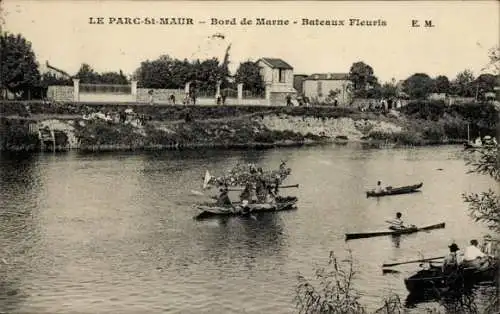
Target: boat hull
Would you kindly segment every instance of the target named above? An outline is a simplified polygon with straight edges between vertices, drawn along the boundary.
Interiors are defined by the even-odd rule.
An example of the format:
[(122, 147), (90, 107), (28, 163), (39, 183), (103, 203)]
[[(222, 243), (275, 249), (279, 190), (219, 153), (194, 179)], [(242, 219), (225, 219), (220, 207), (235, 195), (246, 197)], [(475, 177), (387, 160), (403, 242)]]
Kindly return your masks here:
[(346, 234), (346, 241), (348, 240), (366, 238), (381, 236), (386, 236), (390, 235), (393, 236), (397, 236), (406, 234), (410, 234), (422, 231), (429, 231), (431, 230), (445, 228), (445, 223), (441, 223), (433, 225), (417, 228), (419, 227), (407, 228), (402, 230), (386, 231), (379, 232), (361, 233), (350, 233)]
[(445, 275), (442, 271), (440, 267), (431, 267), (430, 269), (422, 270), (404, 280), (405, 286), (409, 293), (413, 296), (426, 295), (430, 295), (443, 292), (444, 291), (457, 290), (465, 288), (471, 288), (476, 284), (483, 282), (493, 282), (498, 279), (498, 259), (492, 263), (492, 265), (484, 270), (479, 270), (472, 268), (462, 268), (457, 272), (450, 275)]
[(380, 197), (394, 195), (407, 194), (412, 193), (419, 192), (419, 190), (423, 185), (423, 183), (395, 188), (381, 192), (378, 193), (374, 191), (367, 191), (366, 194), (367, 197)]
[(198, 205), (195, 207), (201, 211), (201, 212), (193, 218), (199, 220), (218, 217), (242, 216), (246, 216), (251, 214), (255, 214), (267, 212), (286, 211), (293, 210), (297, 209), (296, 202), (297, 204), (297, 197), (286, 197), (280, 199), (275, 205), (258, 203), (256, 204), (249, 204), (249, 212), (243, 212), (239, 204), (236, 204), (233, 208), (226, 207), (228, 208), (210, 205)]

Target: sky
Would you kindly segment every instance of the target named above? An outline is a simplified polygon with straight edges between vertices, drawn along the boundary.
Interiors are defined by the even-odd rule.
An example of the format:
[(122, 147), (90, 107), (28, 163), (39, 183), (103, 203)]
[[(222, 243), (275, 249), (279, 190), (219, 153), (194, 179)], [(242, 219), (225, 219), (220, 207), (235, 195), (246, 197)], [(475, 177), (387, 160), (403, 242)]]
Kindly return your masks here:
[[(335, 72), (348, 72), (353, 62), (362, 61), (370, 65), (380, 81), (401, 80), (415, 73), (426, 73), (433, 77), (443, 74), (453, 79), (458, 72), (469, 69), (477, 76), (488, 62), (488, 49), (498, 46), (500, 35), (499, 18), (500, 2), (496, 1), (414, 1), (410, 2), (332, 1), (255, 2), (251, 1), (101, 1), (84, 0), (78, 1), (47, 0), (43, 1), (3, 0), (1, 16), (4, 31), (20, 33), (30, 41), (39, 63), (49, 63), (72, 74), (76, 73), (83, 62), (88, 63), (98, 72), (122, 70), (131, 75), (142, 61), (155, 59), (163, 54), (182, 59), (217, 57), (222, 60), (226, 48), (231, 43), (230, 68), (233, 72), (240, 62), (266, 57), (281, 58), (294, 67), (294, 74), (305, 74)], [(119, 17), (155, 18), (184, 17), (192, 18), (195, 25), (125, 25), (109, 24), (109, 19)], [(352, 17), (362, 20), (384, 20), (387, 26), (320, 26), (302, 25), (302, 19), (346, 20), (347, 25)], [(258, 18), (291, 20), (289, 26), (240, 25), (211, 25), (211, 18), (230, 19), (234, 17), (238, 23), (244, 17), (253, 21)], [(424, 20), (432, 20), (434, 27), (411, 27), (412, 20), (419, 20), (419, 24), (424, 24)], [(90, 17), (104, 17), (105, 25), (89, 24)], [(218, 33), (224, 34), (224, 39), (211, 36)]]

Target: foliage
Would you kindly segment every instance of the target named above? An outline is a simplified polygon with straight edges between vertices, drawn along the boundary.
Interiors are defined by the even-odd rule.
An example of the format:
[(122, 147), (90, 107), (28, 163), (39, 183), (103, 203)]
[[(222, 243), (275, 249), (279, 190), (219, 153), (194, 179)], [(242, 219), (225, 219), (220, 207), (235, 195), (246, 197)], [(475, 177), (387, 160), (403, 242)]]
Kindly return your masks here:
[[(500, 234), (500, 196), (493, 190), (489, 189), (488, 191), (479, 193), (463, 194), (464, 201), (469, 204), (469, 211), (472, 218), (479, 222), (483, 222), (492, 230)], [(500, 182), (500, 176), (498, 154), (497, 146), (490, 145), (492, 146), (485, 146), (479, 149), (479, 158), (466, 162), (471, 168), (470, 173), (474, 173), (491, 176), (496, 182)]]
[(80, 79), (80, 83), (87, 84), (108, 84), (123, 85), (130, 84), (128, 80), (121, 70), (117, 73), (118, 72), (106, 72), (101, 74), (95, 71), (89, 64), (83, 63), (75, 76), (76, 78)]
[(37, 135), (29, 133), (29, 122), (22, 120), (13, 120), (2, 118), (0, 118), (0, 151), (9, 150), (15, 151), (22, 150), (34, 150), (39, 146), (40, 142)]
[(40, 75), (36, 58), (30, 43), (20, 34), (16, 35), (4, 33), (0, 36), (0, 90), (5, 89), (26, 99), (32, 89), (39, 86), (40, 79)]
[(476, 85), (478, 93), (478, 99), (484, 99), (485, 97), (485, 93), (493, 91), (495, 86), (496, 86), (497, 82), (500, 82), (500, 75), (485, 74), (481, 74), (475, 81), (474, 84)]
[(380, 96), (383, 98), (388, 99), (393, 98), (397, 96), (397, 88), (395, 80), (390, 81), (392, 82), (387, 82), (383, 84), (380, 88)]
[(489, 51), (489, 57), (490, 61), (486, 67), (485, 69), (490, 68), (492, 69), (492, 72), (498, 75), (500, 74), (500, 46), (492, 47)]
[(150, 60), (143, 61), (140, 66), (135, 72), (134, 76), (138, 81), (138, 85), (145, 88), (183, 89), (186, 83), (193, 82), (191, 87), (195, 89), (210, 91), (215, 91), (216, 82), (221, 81), (221, 87), (227, 86), (227, 80), (228, 72), (227, 65), (219, 65), (219, 60), (214, 58), (201, 61), (197, 60), (190, 62), (186, 59), (182, 60), (175, 59), (167, 55), (161, 55), (158, 59), (150, 61)]
[(266, 181), (268, 185), (281, 184), (291, 173), (291, 169), (286, 167), (286, 162), (283, 161), (278, 170), (269, 170), (259, 173), (255, 164), (238, 164), (225, 175), (218, 177), (212, 177), (209, 182), (211, 184), (221, 185), (226, 184), (229, 186), (243, 186), (249, 183), (255, 183), (259, 179)]
[(403, 89), (411, 98), (416, 99), (424, 99), (432, 92), (433, 86), (433, 81), (427, 74), (423, 73), (415, 73), (403, 82)]
[(349, 79), (353, 84), (353, 92), (356, 97), (365, 98), (368, 90), (378, 85), (378, 80), (374, 75), (374, 71), (372, 67), (365, 63), (361, 61), (352, 64), (349, 74)]
[(73, 85), (73, 81), (70, 79), (66, 77), (62, 77), (54, 74), (50, 72), (47, 72), (42, 74), (41, 81), (41, 86), (45, 87), (59, 85), (69, 86)]
[(260, 73), (260, 69), (257, 63), (250, 61), (245, 62), (241, 63), (235, 74), (235, 81), (238, 83), (243, 83), (243, 89), (251, 92), (257, 95), (262, 94), (265, 89), (265, 85), (262, 77)]
[(353, 281), (355, 274), (353, 265), (352, 254), (350, 254), (349, 258), (341, 263), (331, 250), (327, 267), (317, 268), (313, 279), (308, 279), (299, 274), (295, 300), (300, 313), (305, 313), (360, 314), (366, 312), (359, 301), (361, 295), (353, 288)]
[(466, 69), (458, 74), (452, 84), (452, 90), (454, 94), (464, 97), (474, 97), (475, 95), (475, 87), (473, 84), (474, 80), (474, 76), (472, 72), (470, 70)]
[(433, 82), (433, 87), (432, 91), (435, 93), (444, 93), (448, 94), (450, 90), (450, 82), (448, 78), (446, 76), (440, 75), (435, 78)]

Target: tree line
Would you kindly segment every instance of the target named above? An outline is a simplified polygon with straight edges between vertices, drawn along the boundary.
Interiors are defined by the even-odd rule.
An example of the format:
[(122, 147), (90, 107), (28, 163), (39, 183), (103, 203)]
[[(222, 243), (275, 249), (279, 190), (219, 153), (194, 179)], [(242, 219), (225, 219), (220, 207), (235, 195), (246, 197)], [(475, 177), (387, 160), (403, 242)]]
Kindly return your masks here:
[[(216, 86), (220, 82), (222, 91), (229, 89), (236, 89), (236, 84), (243, 83), (246, 90), (254, 94), (263, 94), (265, 86), (257, 63), (250, 60), (240, 63), (235, 75), (230, 75), (228, 68), (228, 49), (222, 64), (217, 57), (205, 60), (182, 60), (163, 55), (156, 59), (143, 61), (130, 78), (121, 71), (98, 73), (89, 64), (83, 63), (77, 73), (73, 76), (51, 66), (52, 72), (40, 73), (37, 61), (30, 42), (20, 34), (2, 33), (0, 37), (0, 86), (1, 96), (5, 98), (7, 90), (22, 99), (32, 99), (43, 98), (49, 85), (73, 85), (72, 78), (78, 78), (82, 84), (111, 84), (116, 85), (129, 84), (131, 79), (137, 80), (140, 88), (183, 89), (188, 81), (192, 88), (214, 93)], [(352, 94), (356, 98), (393, 98), (399, 96), (401, 91), (413, 99), (424, 99), (432, 93), (442, 93), (483, 99), (486, 93), (492, 91), (496, 83), (500, 79), (499, 75), (482, 74), (475, 78), (470, 70), (463, 70), (452, 80), (443, 75), (432, 78), (424, 73), (416, 73), (401, 82), (397, 82), (393, 78), (390, 82), (380, 83), (371, 66), (360, 60), (352, 64), (349, 73)], [(491, 50), (490, 60), (497, 60), (494, 66), (498, 66), (499, 47)]]
[(43, 98), (49, 85), (73, 85), (72, 78), (78, 78), (82, 84), (110, 84), (117, 85), (130, 84), (131, 79), (138, 80), (138, 86), (143, 88), (184, 89), (186, 82), (191, 82), (191, 88), (203, 90), (214, 93), (218, 82), (222, 89), (235, 89), (237, 83), (244, 83), (245, 90), (255, 93), (262, 93), (265, 88), (257, 62), (249, 61), (241, 63), (234, 76), (230, 75), (228, 68), (228, 51), (221, 65), (218, 58), (191, 61), (175, 59), (167, 55), (163, 55), (156, 59), (143, 61), (132, 76), (126, 76), (123, 71), (98, 73), (87, 63), (82, 64), (78, 72), (72, 76), (61, 70), (47, 65), (52, 70), (45, 73), (40, 73), (39, 66), (32, 48), (31, 42), (19, 34), (2, 33), (0, 37), (0, 53), (2, 57), (0, 61), (0, 97), (5, 99), (8, 91), (21, 99), (36, 99)]
[[(398, 95), (402, 90), (410, 99), (424, 99), (433, 93), (452, 95), (463, 97), (473, 97), (477, 99), (484, 99), (486, 93), (492, 92), (500, 79), (500, 75), (488, 74), (482, 74), (477, 77), (471, 71), (467, 69), (457, 74), (457, 76), (451, 81), (447, 76), (441, 75), (434, 78), (425, 73), (415, 73), (403, 81), (397, 83), (394, 78), (392, 81), (381, 84), (375, 75), (372, 67), (364, 62), (360, 61), (355, 63), (350, 67), (349, 79), (352, 83), (352, 91), (354, 97), (363, 98), (393, 98), (402, 95)], [(500, 55), (499, 48), (493, 48), (490, 53), (490, 59), (495, 61), (495, 56)], [(498, 66), (498, 58), (496, 62), (492, 61), (494, 66)]]

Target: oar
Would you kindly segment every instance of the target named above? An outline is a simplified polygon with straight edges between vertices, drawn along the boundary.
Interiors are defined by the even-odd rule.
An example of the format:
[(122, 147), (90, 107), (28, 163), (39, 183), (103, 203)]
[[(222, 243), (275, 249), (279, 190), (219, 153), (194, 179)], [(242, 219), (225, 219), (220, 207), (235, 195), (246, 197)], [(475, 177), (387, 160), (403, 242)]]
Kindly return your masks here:
[(445, 256), (441, 256), (441, 257), (428, 258), (424, 259), (414, 260), (404, 262), (394, 263), (383, 264), (382, 267), (388, 267), (400, 265), (405, 264), (415, 263), (422, 262), (430, 261), (434, 260), (441, 259), (445, 258)]
[[(279, 186), (277, 187), (281, 189), (284, 188), (298, 188), (299, 186), (299, 184), (294, 184), (296, 185), (287, 185)], [(242, 191), (245, 189), (243, 188), (229, 188), (228, 191)]]
[(196, 190), (192, 190), (190, 191), (192, 195), (201, 196), (208, 196), (206, 195), (202, 192)]

